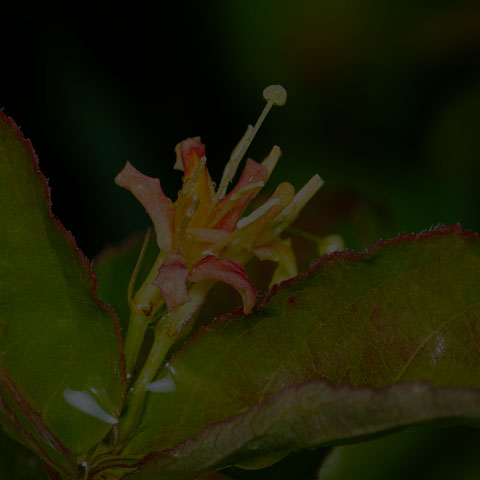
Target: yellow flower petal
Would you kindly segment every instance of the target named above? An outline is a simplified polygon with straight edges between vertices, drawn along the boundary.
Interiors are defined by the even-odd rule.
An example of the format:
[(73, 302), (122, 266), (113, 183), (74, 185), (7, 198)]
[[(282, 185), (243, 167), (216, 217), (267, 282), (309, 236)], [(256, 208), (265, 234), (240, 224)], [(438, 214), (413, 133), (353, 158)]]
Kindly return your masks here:
[(295, 256), (291, 246), (291, 241), (289, 237), (288, 239), (279, 239), (255, 248), (253, 251), (260, 260), (269, 260), (277, 263), (278, 264), (274, 272), (270, 286), (296, 276), (298, 272)]

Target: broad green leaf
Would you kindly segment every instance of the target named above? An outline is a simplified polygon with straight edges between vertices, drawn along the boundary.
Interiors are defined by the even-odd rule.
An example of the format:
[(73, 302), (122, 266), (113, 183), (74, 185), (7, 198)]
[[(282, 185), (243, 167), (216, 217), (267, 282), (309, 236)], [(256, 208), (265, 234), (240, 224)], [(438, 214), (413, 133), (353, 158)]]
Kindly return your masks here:
[(120, 415), (124, 392), (124, 381), (122, 343), (116, 318), (95, 296), (96, 281), (89, 264), (76, 245), (73, 238), (52, 215), (48, 188), (44, 176), (40, 173), (31, 144), (24, 140), (16, 124), (0, 112), (0, 216), (3, 226), (0, 230), (0, 421), (4, 431), (36, 452), (52, 467), (65, 473), (76, 471), (76, 456), (86, 451), (105, 436), (112, 426), (76, 409), (66, 402), (63, 394), (65, 389), (88, 390), (104, 410), (115, 416)]
[(418, 235), (409, 235), (378, 244), (363, 255), (348, 251), (320, 259), (309, 272), (275, 289), (251, 316), (235, 314), (214, 321), (190, 340), (170, 361), (177, 388), (172, 393), (149, 393), (141, 426), (124, 453), (134, 456), (146, 451), (156, 452), (139, 464), (138, 478), (153, 478), (160, 469), (165, 478), (179, 479), (275, 452), (353, 441), (408, 425), (445, 419), (479, 422), (480, 418), (480, 244), (478, 235), (462, 232), (457, 225)]
[(181, 443), (177, 447), (152, 453), (132, 467), (133, 472), (122, 477), (128, 479), (155, 480), (161, 471), (162, 480), (176, 480), (194, 478), (202, 474), (258, 457), (263, 457), (268, 452), (284, 452), (287, 448), (293, 451), (320, 445), (331, 445), (365, 440), (373, 436), (417, 423), (430, 423), (434, 421), (470, 421), (480, 426), (480, 393), (471, 389), (443, 388), (421, 383), (401, 383), (382, 389), (375, 389), (370, 387), (334, 386), (322, 381), (313, 381), (302, 385), (288, 387), (262, 404), (253, 406), (243, 413), (208, 427), (197, 436)]

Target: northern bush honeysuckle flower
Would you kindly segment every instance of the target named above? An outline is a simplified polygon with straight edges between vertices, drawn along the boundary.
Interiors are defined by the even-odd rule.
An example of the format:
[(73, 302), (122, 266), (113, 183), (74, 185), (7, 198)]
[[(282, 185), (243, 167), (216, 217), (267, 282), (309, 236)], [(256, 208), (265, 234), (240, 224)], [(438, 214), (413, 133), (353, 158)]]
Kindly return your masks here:
[(217, 280), (229, 284), (242, 295), (244, 313), (251, 313), (256, 299), (256, 289), (250, 281), (243, 265), (253, 257), (272, 260), (278, 264), (273, 279), (274, 284), (297, 274), (296, 262), (289, 240), (280, 237), (281, 232), (290, 225), (303, 207), (324, 183), (317, 174), (296, 194), (292, 185), (286, 182), (280, 184), (268, 200), (247, 216), (241, 217), (244, 211), (268, 180), (281, 154), (279, 147), (274, 146), (262, 164), (248, 158), (237, 184), (227, 193), (228, 188), (248, 147), (272, 105), (284, 105), (287, 93), (280, 85), (267, 87), (264, 91), (264, 97), (267, 103), (255, 126), (248, 126), (246, 133), (234, 150), (226, 166), (219, 185), (216, 190), (206, 166), (205, 148), (199, 138), (189, 138), (177, 144), (175, 169), (183, 171), (183, 185), (174, 203), (163, 194), (159, 179), (149, 177), (136, 170), (129, 162), (114, 180), (118, 185), (129, 190), (145, 208), (154, 225), (157, 241), (163, 260), (152, 283), (160, 290), (169, 311), (189, 302), (189, 285), (207, 280)]

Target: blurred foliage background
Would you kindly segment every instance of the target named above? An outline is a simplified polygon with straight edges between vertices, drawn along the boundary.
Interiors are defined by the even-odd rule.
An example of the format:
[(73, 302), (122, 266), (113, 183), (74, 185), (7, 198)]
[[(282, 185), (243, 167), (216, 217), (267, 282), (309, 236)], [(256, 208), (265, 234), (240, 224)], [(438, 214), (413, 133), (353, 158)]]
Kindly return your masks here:
[[(343, 236), (347, 245), (360, 251), (379, 239), (459, 221), (465, 228), (480, 231), (478, 175), (480, 171), (480, 4), (476, 1), (379, 0), (213, 1), (197, 2), (143, 2), (110, 8), (99, 3), (2, 3), (0, 11), (2, 34), (0, 89), (0, 108), (13, 117), (32, 141), (51, 186), (54, 212), (75, 236), (79, 245), (92, 260), (105, 245), (116, 243), (134, 231), (145, 229), (149, 220), (131, 196), (114, 185), (113, 179), (128, 159), (147, 174), (160, 177), (166, 194), (175, 197), (181, 176), (172, 170), (175, 144), (187, 136), (202, 135), (213, 177), (218, 180), (223, 165), (248, 124), (254, 122), (263, 107), (261, 92), (267, 84), (282, 83), (290, 94), (285, 108), (273, 110), (248, 153), (260, 161), (276, 143), (284, 153), (269, 187), (288, 179), (298, 188), (317, 172), (327, 183), (298, 223), (301, 228), (320, 236), (335, 232)], [(300, 238), (294, 240), (302, 252), (301, 267), (308, 265), (313, 255)], [(0, 465), (4, 471), (16, 455), (7, 455)], [(29, 478), (27, 470), (7, 478)]]

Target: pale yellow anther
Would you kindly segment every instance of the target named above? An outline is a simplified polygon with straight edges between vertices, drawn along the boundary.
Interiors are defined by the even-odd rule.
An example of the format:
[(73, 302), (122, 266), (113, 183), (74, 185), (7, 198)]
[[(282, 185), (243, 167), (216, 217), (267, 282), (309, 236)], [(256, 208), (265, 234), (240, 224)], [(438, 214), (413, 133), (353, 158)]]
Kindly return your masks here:
[(326, 254), (330, 254), (337, 251), (341, 251), (345, 249), (344, 239), (338, 234), (333, 234), (322, 238), (317, 247), (318, 253), (321, 255)]
[(286, 102), (287, 97), (287, 93), (284, 87), (280, 85), (271, 85), (266, 87), (263, 92), (263, 96), (265, 100), (270, 101), (275, 105), (279, 106), (283, 106)]
[(295, 196), (293, 201), (275, 218), (274, 223), (276, 224), (275, 233), (279, 233), (289, 226), (297, 217), (299, 213), (303, 208), (324, 184), (324, 182), (319, 175), (314, 175), (307, 183), (304, 187), (299, 190)]
[(273, 105), (283, 106), (287, 96), (285, 89), (279, 85), (273, 85), (264, 89), (263, 95), (267, 102), (254, 127), (249, 125), (245, 134), (235, 148), (224, 170), (220, 184), (217, 193), (217, 198), (221, 199), (225, 196), (229, 184), (233, 179), (240, 163), (249, 146)]

